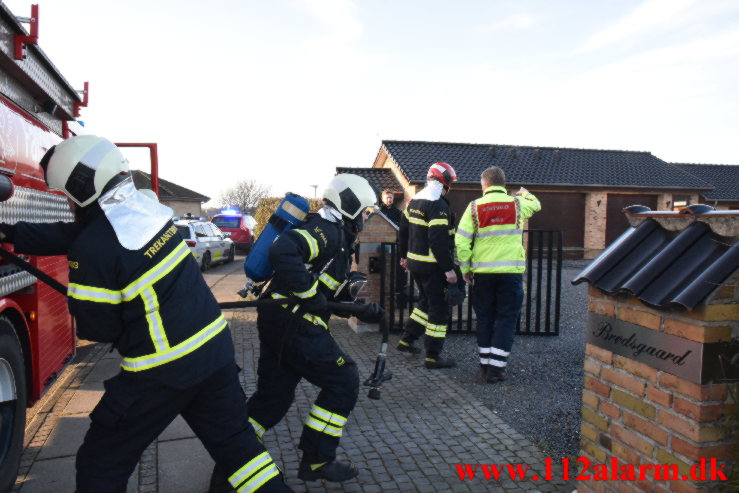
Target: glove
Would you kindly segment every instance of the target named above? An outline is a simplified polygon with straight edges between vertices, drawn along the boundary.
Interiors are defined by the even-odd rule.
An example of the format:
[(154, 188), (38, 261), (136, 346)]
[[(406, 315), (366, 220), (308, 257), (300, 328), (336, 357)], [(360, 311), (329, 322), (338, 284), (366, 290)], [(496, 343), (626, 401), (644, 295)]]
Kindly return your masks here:
[(382, 318), (384, 314), (384, 309), (377, 303), (373, 302), (366, 305), (366, 307), (364, 311), (356, 315), (358, 320), (364, 323), (378, 323)]
[(12, 243), (14, 238), (15, 225), (4, 223), (0, 223), (0, 242), (5, 243)]
[(318, 291), (315, 295), (300, 302), (301, 309), (305, 312), (314, 314), (326, 311), (327, 307), (327, 299), (324, 294)]
[(457, 305), (462, 304), (465, 298), (465, 293), (455, 284), (451, 284), (447, 287), (447, 291), (445, 297), (447, 304), (453, 306)]

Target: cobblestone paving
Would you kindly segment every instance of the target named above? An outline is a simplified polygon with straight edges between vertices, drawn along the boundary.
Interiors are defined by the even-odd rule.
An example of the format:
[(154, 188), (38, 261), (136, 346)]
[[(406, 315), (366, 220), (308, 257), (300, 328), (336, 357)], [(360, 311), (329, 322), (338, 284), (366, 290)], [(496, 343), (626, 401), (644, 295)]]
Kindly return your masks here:
[[(421, 358), (403, 355), (391, 349), (388, 356), (389, 370), (393, 372), (393, 379), (383, 386), (381, 400), (368, 400), (365, 389), (360, 392), (360, 399), (345, 428), (339, 451), (339, 459), (354, 461), (361, 469), (358, 480), (339, 485), (327, 483), (303, 483), (295, 477), (299, 459), (296, 448), (302, 429), (302, 420), (307, 414), (317, 393), (314, 387), (304, 382), (297, 388), (295, 404), (283, 421), (265, 435), (265, 445), (286, 472), (288, 483), (296, 492), (322, 491), (377, 492), (447, 492), (510, 491), (571, 492), (576, 486), (563, 481), (512, 481), (504, 472), (500, 481), (486, 480), (479, 469), (474, 480), (460, 481), (455, 464), (531, 464), (526, 477), (544, 477), (543, 454), (525, 438), (505, 423), (442, 371), (430, 371), (423, 368)], [(248, 395), (254, 390), (258, 352), (254, 312), (238, 312), (231, 315), (239, 363), (243, 367), (242, 380)], [(331, 324), (333, 336), (358, 365), (361, 379), (367, 377), (371, 372), (379, 345), (379, 334), (354, 334), (343, 320), (333, 320)], [(562, 474), (554, 464), (552, 478)]]
[[(318, 391), (305, 381), (298, 386), (294, 405), (281, 423), (265, 435), (265, 445), (286, 473), (288, 484), (297, 492), (339, 491), (356, 492), (477, 492), (481, 491), (572, 492), (576, 485), (562, 481), (533, 480), (534, 475), (543, 478), (545, 457), (539, 449), (503, 421), (443, 370), (430, 371), (423, 368), (421, 358), (404, 355), (389, 349), (388, 368), (395, 377), (382, 388), (382, 400), (370, 400), (362, 388), (359, 401), (346, 426), (339, 450), (339, 459), (354, 461), (360, 468), (360, 477), (343, 484), (317, 482), (303, 483), (296, 478), (299, 458), (297, 447), (304, 420)], [(117, 372), (118, 356), (107, 352), (108, 345), (95, 345), (84, 358), (69, 367), (29, 422), (20, 473), (14, 491), (28, 493), (52, 491), (59, 493), (74, 491), (74, 456), (87, 427), (87, 415), (102, 394), (102, 381)], [(212, 462), (183, 420), (178, 419), (145, 452), (129, 483), (128, 493), (202, 493), (206, 489)], [(237, 351), (237, 362), (243, 367), (242, 382), (248, 396), (255, 389), (258, 348), (254, 310), (228, 312)], [(357, 364), (362, 380), (370, 374), (379, 346), (379, 333), (356, 335), (342, 319), (331, 321), (333, 335)], [(475, 479), (462, 481), (455, 465), (530, 465), (525, 480), (513, 481), (505, 470), (498, 480), (486, 480), (483, 471), (477, 467)], [(219, 300), (229, 299), (240, 285), (240, 265), (235, 263), (205, 276)], [(553, 478), (561, 477), (561, 469), (555, 464), (550, 472)], [(391, 348), (398, 342), (395, 335), (391, 340)]]

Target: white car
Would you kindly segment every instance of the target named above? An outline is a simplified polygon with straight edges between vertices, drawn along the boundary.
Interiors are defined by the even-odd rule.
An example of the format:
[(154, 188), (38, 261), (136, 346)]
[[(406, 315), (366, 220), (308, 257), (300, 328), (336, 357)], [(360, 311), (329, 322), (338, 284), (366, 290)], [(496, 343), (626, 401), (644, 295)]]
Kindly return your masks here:
[(235, 246), (232, 240), (229, 238), (230, 234), (222, 232), (217, 226), (205, 220), (197, 219), (176, 219), (174, 223), (183, 238), (200, 266), (202, 271), (206, 271), (213, 263), (222, 262), (227, 263), (233, 261), (235, 253)]

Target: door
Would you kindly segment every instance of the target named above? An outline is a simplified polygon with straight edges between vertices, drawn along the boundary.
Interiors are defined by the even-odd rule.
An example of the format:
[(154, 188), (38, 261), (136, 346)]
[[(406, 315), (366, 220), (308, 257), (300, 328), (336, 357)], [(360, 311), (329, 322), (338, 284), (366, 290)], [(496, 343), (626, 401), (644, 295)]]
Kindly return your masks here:
[(658, 196), (650, 194), (611, 194), (609, 193), (607, 197), (606, 228), (606, 247), (614, 241), (625, 231), (630, 227), (625, 215), (622, 211), (625, 208), (632, 205), (643, 205), (648, 207), (652, 210), (657, 210), (657, 202)]

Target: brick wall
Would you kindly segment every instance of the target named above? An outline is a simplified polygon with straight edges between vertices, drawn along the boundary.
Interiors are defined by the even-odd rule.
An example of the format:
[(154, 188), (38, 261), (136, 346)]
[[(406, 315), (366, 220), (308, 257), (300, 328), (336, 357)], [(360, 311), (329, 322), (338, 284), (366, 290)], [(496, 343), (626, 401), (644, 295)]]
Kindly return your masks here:
[[(675, 465), (681, 476), (689, 473), (690, 467), (703, 459), (715, 458), (731, 467), (732, 450), (739, 444), (738, 437), (729, 435), (727, 423), (737, 404), (732, 398), (739, 390), (736, 384), (716, 383), (701, 385), (587, 343), (584, 364), (584, 386), (582, 402), (581, 455), (598, 464), (606, 464), (613, 457), (630, 464)], [(589, 288), (589, 311), (616, 318), (657, 331), (701, 343), (728, 341), (739, 336), (739, 275), (735, 276), (713, 293), (706, 304), (690, 312), (671, 312), (653, 309), (630, 296), (609, 297), (593, 287)], [(578, 492), (703, 492), (716, 491), (717, 484), (686, 481), (596, 481), (579, 481)]]
[(606, 232), (606, 224), (607, 192), (591, 192), (586, 194), (585, 208), (584, 249), (584, 258), (589, 259), (595, 258), (605, 248)]

